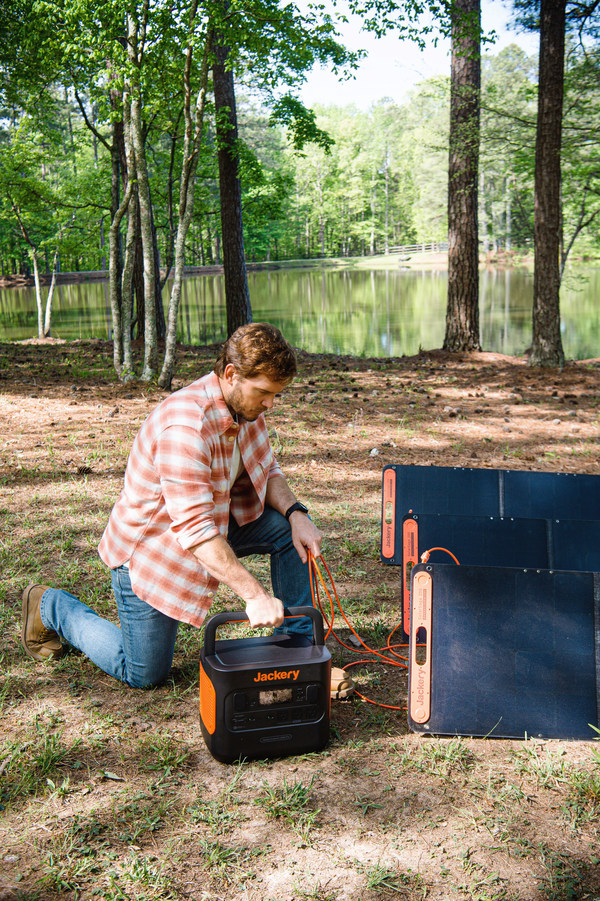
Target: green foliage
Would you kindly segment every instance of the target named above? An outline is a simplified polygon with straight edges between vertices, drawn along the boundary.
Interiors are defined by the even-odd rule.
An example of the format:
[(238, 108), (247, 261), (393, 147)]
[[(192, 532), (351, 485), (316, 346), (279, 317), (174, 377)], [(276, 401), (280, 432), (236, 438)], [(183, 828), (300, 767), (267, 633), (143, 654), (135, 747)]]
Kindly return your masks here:
[(290, 95), (286, 96), (276, 101), (271, 116), (271, 123), (279, 123), (287, 127), (291, 135), (293, 150), (302, 151), (307, 143), (313, 143), (328, 153), (333, 143), (333, 139), (324, 131), (317, 126), (314, 111), (306, 109), (298, 99)]
[[(126, 56), (125, 15), (143, 24), (144, 4), (115, 0), (7, 0), (0, 13), (0, 255), (3, 271), (28, 271), (32, 244), (40, 254), (41, 268), (49, 268), (57, 251), (62, 270), (106, 268), (111, 200), (111, 143), (123, 116), (122, 91), (133, 76), (139, 84), (153, 213), (161, 264), (170, 261), (178, 217), (178, 184), (183, 168), (183, 89), (182, 48), (192, 47), (189, 78), (193, 95), (199, 88), (201, 50), (210, 24), (226, 43), (237, 83), (252, 91), (254, 102), (238, 97), (239, 143), (246, 251), (249, 260), (376, 254), (405, 243), (445, 239), (449, 100), (448, 78), (427, 79), (400, 105), (384, 98), (365, 112), (352, 107), (306, 109), (296, 95), (306, 71), (316, 63), (327, 63), (344, 75), (361, 57), (340, 46), (335, 18), (316, 5), (305, 8), (272, 0), (231, 1), (224, 16), (220, 4), (202, 3), (192, 26), (187, 2), (158, 2), (148, 7), (143, 54), (137, 69)], [(533, 233), (533, 183), (537, 63), (513, 45), (482, 60), (482, 127), (479, 222), (484, 251), (530, 247)], [(572, 45), (568, 50), (563, 152), (563, 217), (566, 254), (576, 238), (579, 247), (590, 251), (600, 239), (600, 168), (597, 148), (599, 55), (595, 47)], [(213, 117), (199, 152), (193, 216), (186, 244), (187, 265), (220, 262), (220, 221)], [(447, 30), (451, 5), (443, 0), (399, 3), (358, 0), (354, 9), (376, 30), (400, 29), (400, 36), (421, 40)]]

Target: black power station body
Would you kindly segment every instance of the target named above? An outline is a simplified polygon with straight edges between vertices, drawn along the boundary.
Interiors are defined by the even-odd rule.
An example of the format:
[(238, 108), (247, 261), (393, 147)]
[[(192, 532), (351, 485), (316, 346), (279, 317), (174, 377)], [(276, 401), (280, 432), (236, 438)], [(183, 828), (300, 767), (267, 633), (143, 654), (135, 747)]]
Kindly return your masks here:
[(221, 762), (230, 763), (240, 759), (275, 757), (321, 750), (327, 743), (329, 736), (331, 655), (325, 646), (322, 615), (312, 607), (294, 607), (294, 616), (309, 616), (313, 622), (313, 637), (280, 633), (264, 636), (215, 641), (216, 628), (225, 623), (247, 621), (246, 613), (219, 613), (207, 619), (200, 663), (200, 716), (202, 733), (210, 753)]

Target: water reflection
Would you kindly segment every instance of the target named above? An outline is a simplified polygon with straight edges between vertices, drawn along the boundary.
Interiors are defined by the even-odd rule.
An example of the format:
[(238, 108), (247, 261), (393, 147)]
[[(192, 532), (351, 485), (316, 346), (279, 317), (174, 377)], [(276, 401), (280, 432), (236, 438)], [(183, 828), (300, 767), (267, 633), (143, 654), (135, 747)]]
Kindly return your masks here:
[[(249, 273), (249, 281), (254, 317), (278, 325), (294, 345), (314, 351), (374, 356), (399, 356), (442, 346), (445, 326), (447, 278), (446, 272), (406, 270), (284, 270)], [(531, 342), (532, 275), (523, 271), (487, 269), (480, 274), (480, 318), (482, 345), (486, 350), (519, 355)], [(561, 292), (562, 332), (566, 357), (578, 359), (599, 356), (600, 313), (596, 302), (600, 281), (599, 269), (569, 270)], [(69, 339), (112, 336), (107, 283), (93, 282), (57, 286), (53, 314), (53, 336)], [(184, 280), (177, 338), (185, 344), (205, 344), (225, 339), (225, 302), (222, 276), (209, 275)], [(0, 289), (0, 340), (16, 340), (34, 336), (38, 330), (33, 288)], [(165, 286), (165, 304), (169, 299), (170, 283)]]

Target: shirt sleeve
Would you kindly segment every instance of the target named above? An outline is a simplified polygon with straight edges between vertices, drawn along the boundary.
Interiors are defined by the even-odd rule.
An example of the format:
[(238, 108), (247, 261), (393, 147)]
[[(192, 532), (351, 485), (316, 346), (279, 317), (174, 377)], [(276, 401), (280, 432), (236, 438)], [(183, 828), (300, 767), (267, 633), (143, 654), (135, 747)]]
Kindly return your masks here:
[(211, 457), (208, 448), (197, 430), (183, 425), (174, 425), (163, 430), (157, 439), (154, 457), (166, 508), (171, 520), (171, 529), (181, 546), (186, 550), (221, 534), (215, 522), (215, 493), (226, 493), (228, 486), (224, 480), (215, 480), (211, 468)]

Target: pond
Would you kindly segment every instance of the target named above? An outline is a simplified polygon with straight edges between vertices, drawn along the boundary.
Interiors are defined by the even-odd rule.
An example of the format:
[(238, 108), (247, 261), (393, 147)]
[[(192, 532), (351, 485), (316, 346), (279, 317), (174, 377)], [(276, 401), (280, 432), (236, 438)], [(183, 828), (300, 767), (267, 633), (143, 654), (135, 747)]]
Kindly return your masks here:
[[(254, 321), (266, 320), (279, 326), (292, 344), (311, 351), (371, 356), (398, 356), (441, 347), (444, 338), (447, 282), (446, 271), (343, 269), (287, 269), (248, 273)], [(513, 355), (522, 353), (531, 343), (532, 274), (522, 270), (483, 270), (480, 277), (480, 322), (483, 349)], [(583, 359), (600, 356), (600, 269), (586, 268), (568, 270), (561, 291), (561, 317), (563, 344), (567, 359)], [(52, 335), (61, 338), (111, 338), (111, 329), (107, 282), (93, 282), (57, 286), (53, 314)], [(205, 344), (225, 339), (225, 306), (223, 280), (221, 275), (204, 275), (185, 278), (178, 328), (179, 341), (188, 344)], [(33, 288), (0, 289), (0, 340), (18, 340), (36, 336), (38, 325)], [(163, 293), (167, 305), (170, 287), (168, 282)]]

